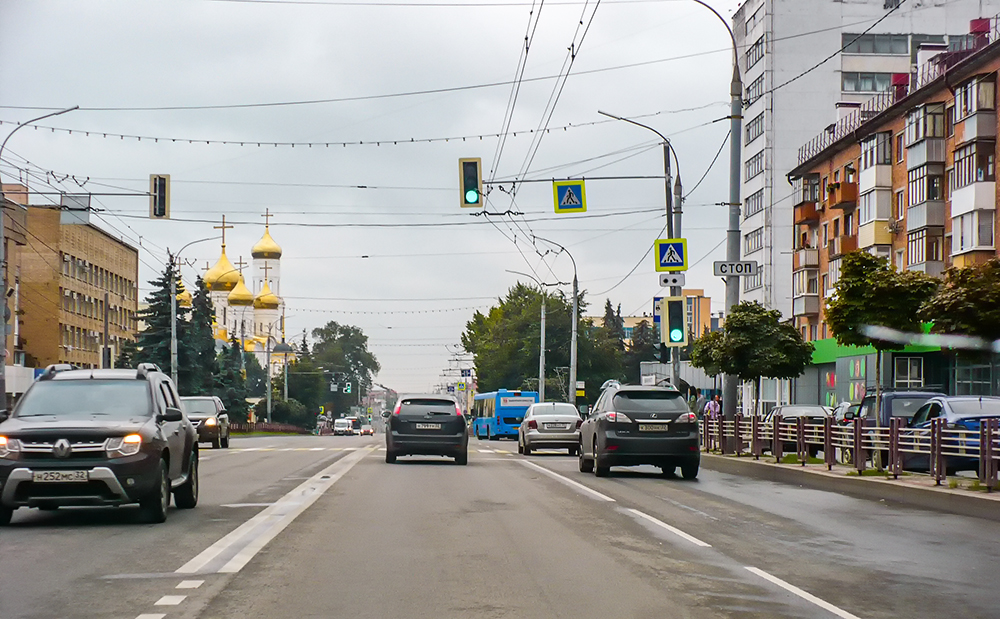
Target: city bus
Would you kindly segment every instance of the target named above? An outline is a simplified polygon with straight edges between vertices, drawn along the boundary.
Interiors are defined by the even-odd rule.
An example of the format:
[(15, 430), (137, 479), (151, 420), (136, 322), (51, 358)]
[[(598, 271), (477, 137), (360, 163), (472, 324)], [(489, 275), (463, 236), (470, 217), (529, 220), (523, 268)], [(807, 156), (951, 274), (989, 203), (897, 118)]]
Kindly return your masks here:
[(538, 401), (538, 393), (531, 391), (511, 391), (502, 389), (494, 392), (484, 393), (475, 395), (472, 411), (472, 434), (481, 439), (497, 440), (501, 438), (517, 438), (519, 426), (528, 408)]

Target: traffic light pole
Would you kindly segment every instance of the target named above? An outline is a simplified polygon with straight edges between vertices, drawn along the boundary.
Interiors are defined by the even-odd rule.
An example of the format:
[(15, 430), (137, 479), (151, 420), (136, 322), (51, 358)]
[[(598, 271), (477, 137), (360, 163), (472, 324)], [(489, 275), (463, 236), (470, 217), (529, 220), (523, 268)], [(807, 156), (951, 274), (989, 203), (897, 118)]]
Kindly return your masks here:
[[(678, 172), (674, 188), (673, 213), (674, 231), (677, 236), (672, 238), (682, 238), (682, 186), (678, 164)], [(682, 347), (674, 347), (672, 355), (672, 366), (673, 386), (679, 388), (680, 380), (680, 360)], [(682, 288), (678, 286), (672, 286), (670, 289), (671, 296), (683, 298)], [(686, 315), (686, 299), (685, 302), (685, 317)], [(685, 323), (684, 327), (686, 330), (687, 326)], [(687, 336), (683, 339), (687, 340)]]

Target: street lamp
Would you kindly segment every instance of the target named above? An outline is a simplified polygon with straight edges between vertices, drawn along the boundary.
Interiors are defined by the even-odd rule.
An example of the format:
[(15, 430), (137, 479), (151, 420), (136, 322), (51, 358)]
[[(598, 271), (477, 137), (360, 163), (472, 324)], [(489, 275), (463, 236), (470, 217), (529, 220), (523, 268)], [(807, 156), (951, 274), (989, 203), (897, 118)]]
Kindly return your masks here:
[[(546, 325), (546, 295), (542, 289), (541, 302), (540, 336), (539, 371), (539, 381), (538, 392), (539, 402), (545, 402), (545, 377)], [(565, 284), (565, 282), (547, 283), (542, 282), (535, 276), (522, 272), (507, 270), (507, 272), (528, 277), (537, 283), (541, 289), (545, 286), (553, 286)]]
[[(170, 357), (171, 373), (171, 377), (176, 388), (178, 385), (178, 351), (177, 328), (177, 297), (176, 282), (177, 277), (174, 273), (170, 280), (171, 322)], [(185, 245), (175, 254), (170, 254), (168, 247), (168, 254), (174, 262), (179, 268), (179, 257), (182, 251), (192, 245), (218, 238), (217, 236), (213, 236), (189, 242)]]
[(571, 331), (570, 354), (569, 399), (571, 404), (576, 405), (577, 351), (578, 319), (578, 284), (577, 267), (574, 259), (569, 251), (563, 246), (553, 241), (538, 236), (532, 235), (532, 239), (542, 241), (559, 248), (559, 253), (565, 252), (572, 262), (574, 270), (574, 275), (572, 283), (572, 318)]
[[(5, 225), (4, 208), (7, 201), (3, 191), (2, 179), (0, 179), (0, 270), (2, 270), (2, 281), (6, 292), (7, 274), (7, 267), (6, 248), (4, 240), (5, 236)], [(7, 409), (6, 394), (6, 319), (4, 319), (4, 328), (3, 344), (0, 348), (0, 396), (2, 396), (2, 409)], [(7, 141), (19, 130), (35, 122), (79, 109), (79, 105), (46, 114), (20, 124), (12, 130), (0, 145), (0, 160)], [(6, 310), (6, 295), (3, 299), (5, 312)]]

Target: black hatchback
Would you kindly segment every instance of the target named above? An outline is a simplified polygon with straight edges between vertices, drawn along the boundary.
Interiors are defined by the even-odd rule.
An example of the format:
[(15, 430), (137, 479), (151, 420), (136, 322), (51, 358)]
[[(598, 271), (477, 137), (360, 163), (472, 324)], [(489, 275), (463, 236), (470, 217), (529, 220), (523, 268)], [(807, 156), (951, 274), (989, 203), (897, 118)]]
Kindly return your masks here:
[(386, 421), (386, 463), (394, 463), (399, 455), (439, 455), (453, 457), (457, 464), (464, 465), (468, 463), (468, 428), (466, 420), (455, 400), (447, 396), (438, 394), (400, 396), (395, 408)]

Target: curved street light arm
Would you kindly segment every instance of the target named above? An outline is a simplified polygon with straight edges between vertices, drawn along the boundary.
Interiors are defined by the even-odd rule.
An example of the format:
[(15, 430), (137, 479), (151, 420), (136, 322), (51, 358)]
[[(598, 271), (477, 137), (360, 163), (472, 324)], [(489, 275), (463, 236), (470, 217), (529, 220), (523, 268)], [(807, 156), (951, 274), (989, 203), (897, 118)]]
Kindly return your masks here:
[(734, 33), (728, 21), (714, 8), (702, 0), (691, 0), (710, 10), (725, 26), (730, 36), (733, 46), (734, 62), (738, 68), (738, 47)]
[[(17, 131), (37, 121), (62, 114), (79, 109), (79, 105), (47, 114), (29, 120), (20, 124), (12, 130), (0, 145), (0, 158), (2, 158), (2, 154), (7, 142)], [(0, 182), (0, 198), (3, 198), (2, 182)]]

